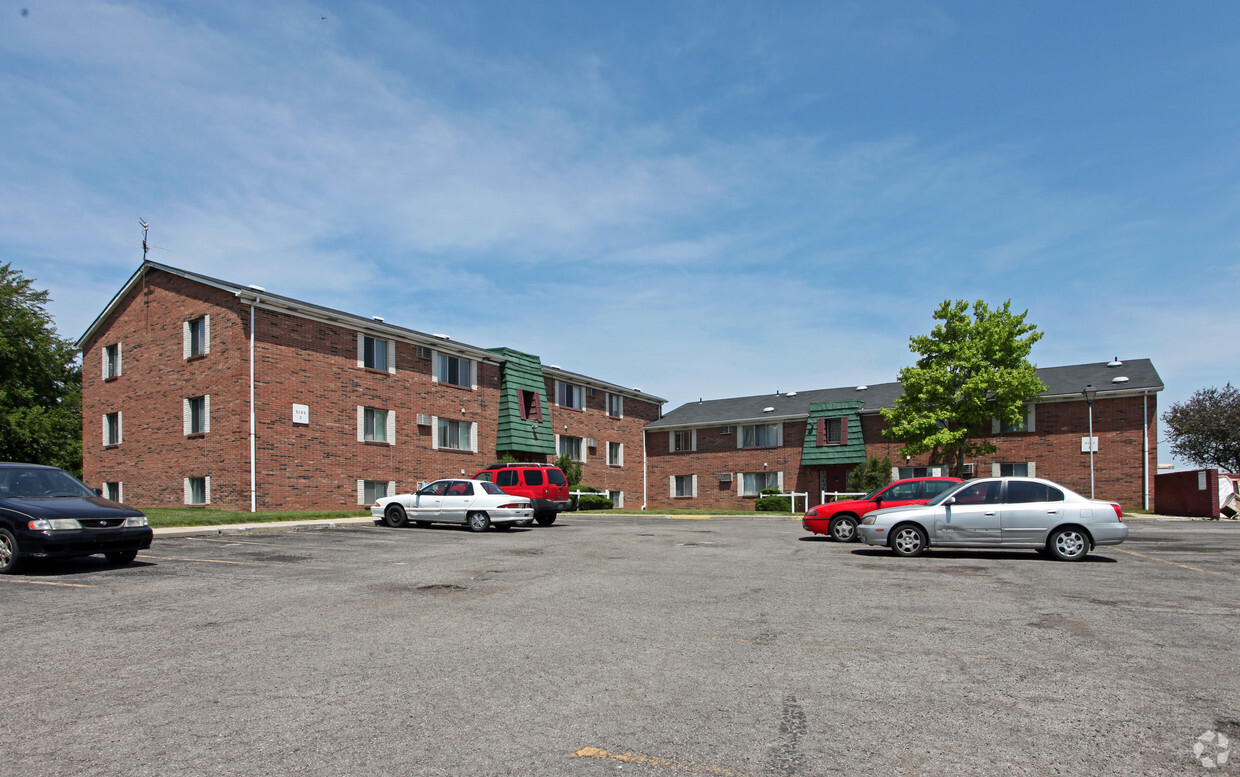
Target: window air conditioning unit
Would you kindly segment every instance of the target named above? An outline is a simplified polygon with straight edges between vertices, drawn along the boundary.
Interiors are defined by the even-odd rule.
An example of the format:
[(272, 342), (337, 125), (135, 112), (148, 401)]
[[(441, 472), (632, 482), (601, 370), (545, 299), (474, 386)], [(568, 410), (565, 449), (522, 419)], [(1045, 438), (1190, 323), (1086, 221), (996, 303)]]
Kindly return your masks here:
[(592, 448), (598, 448), (597, 440), (593, 438), (587, 438), (586, 443), (587, 447)]
[(967, 463), (962, 465), (961, 474), (963, 478), (969, 478), (974, 477), (975, 472), (974, 471), (975, 465), (972, 463)]
[(426, 359), (428, 360), (432, 358), (432, 349), (426, 346), (417, 346), (417, 357), (420, 359)]
[(729, 472), (724, 473), (719, 473), (719, 482), (724, 483), (728, 483), (732, 482), (733, 478), (733, 474)]
[(417, 413), (416, 416), (416, 421), (418, 426), (429, 426), (432, 424), (431, 415), (423, 413)]
[[(732, 426), (721, 426), (719, 433), (722, 435), (732, 434)], [(730, 480), (730, 474), (729, 477)]]

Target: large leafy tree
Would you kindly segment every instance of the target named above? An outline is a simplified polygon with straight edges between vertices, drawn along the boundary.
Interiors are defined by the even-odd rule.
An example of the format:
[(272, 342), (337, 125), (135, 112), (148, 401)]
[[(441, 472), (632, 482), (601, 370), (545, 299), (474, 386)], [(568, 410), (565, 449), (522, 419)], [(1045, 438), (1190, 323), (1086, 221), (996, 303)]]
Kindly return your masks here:
[(1221, 389), (1211, 387), (1197, 391), (1186, 402), (1173, 404), (1163, 416), (1172, 453), (1200, 467), (1214, 467), (1233, 473), (1240, 472), (1240, 391), (1228, 383)]
[(908, 456), (931, 452), (931, 462), (947, 464), (958, 477), (966, 457), (976, 457), (996, 450), (989, 439), (978, 436), (988, 432), (993, 417), (1014, 425), (1023, 422), (1025, 404), (1045, 388), (1028, 356), (1033, 345), (1043, 336), (1034, 325), (1025, 322), (1028, 311), (1015, 315), (1010, 308), (1010, 300), (993, 310), (981, 299), (973, 303), (971, 315), (966, 300), (944, 301), (933, 315), (938, 323), (929, 335), (910, 337), (910, 349), (921, 356), (914, 366), (903, 368), (898, 375), (904, 391), (893, 407), (882, 411), (889, 435), (904, 444), (900, 451)]
[(0, 460), (47, 464), (81, 475), (81, 373), (73, 343), (60, 338), (45, 307), (49, 299), (47, 291), (35, 290), (33, 282), (9, 264), (0, 266)]

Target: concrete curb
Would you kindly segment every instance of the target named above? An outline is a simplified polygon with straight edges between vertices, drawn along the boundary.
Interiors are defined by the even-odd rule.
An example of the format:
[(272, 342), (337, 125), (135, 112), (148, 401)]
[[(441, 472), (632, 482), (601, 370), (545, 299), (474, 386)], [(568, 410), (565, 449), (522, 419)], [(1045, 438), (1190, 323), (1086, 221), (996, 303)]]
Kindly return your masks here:
[(344, 518), (288, 521), (282, 521), (160, 528), (153, 529), (153, 535), (157, 538), (198, 536), (285, 531), (292, 531), (304, 529), (333, 529), (344, 526), (365, 525), (373, 525), (377, 520), (370, 516)]

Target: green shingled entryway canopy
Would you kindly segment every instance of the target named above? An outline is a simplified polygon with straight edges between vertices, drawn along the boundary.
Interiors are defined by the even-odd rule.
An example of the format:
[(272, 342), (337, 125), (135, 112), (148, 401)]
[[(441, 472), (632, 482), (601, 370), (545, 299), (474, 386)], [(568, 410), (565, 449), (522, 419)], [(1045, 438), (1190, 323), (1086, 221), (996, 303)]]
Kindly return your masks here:
[[(863, 463), (866, 459), (866, 450), (863, 438), (859, 409), (865, 405), (863, 401), (841, 401), (837, 402), (814, 403), (810, 405), (801, 463), (803, 467), (857, 464)], [(827, 422), (839, 419), (840, 441), (828, 443)]]
[[(496, 452), (522, 453), (556, 455), (555, 440), (545, 393), (545, 384), (539, 357), (507, 348), (487, 349), (505, 358), (502, 374), (496, 445)], [(536, 396), (537, 412), (530, 412), (523, 418), (522, 392), (532, 392)]]

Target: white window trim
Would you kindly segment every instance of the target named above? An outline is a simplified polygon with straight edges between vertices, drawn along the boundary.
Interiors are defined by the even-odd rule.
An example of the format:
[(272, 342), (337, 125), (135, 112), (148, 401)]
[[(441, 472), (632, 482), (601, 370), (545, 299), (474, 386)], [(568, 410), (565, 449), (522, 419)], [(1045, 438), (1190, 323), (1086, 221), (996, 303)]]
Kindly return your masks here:
[[(123, 362), (122, 353), (122, 342), (113, 343), (116, 349), (116, 358), (113, 366), (108, 357), (108, 349), (112, 346), (105, 346), (101, 349), (102, 357), (102, 377), (105, 381), (115, 377), (120, 377), (122, 373)], [(114, 366), (114, 375), (109, 374), (109, 367)]]
[(108, 416), (113, 414), (104, 414), (103, 419), (103, 446), (120, 445), (123, 441), (123, 420), (122, 411), (118, 411), (114, 414), (117, 416), (117, 438), (115, 442), (109, 442), (109, 429)]
[[(675, 475), (669, 476), (669, 483), (670, 497), (674, 499), (698, 498), (698, 478), (697, 474), (679, 476)], [(678, 477), (690, 477), (690, 496), (681, 496), (676, 493), (676, 481)]]
[[(472, 390), (478, 390), (478, 374), (479, 370), (477, 361), (473, 359), (455, 354), (433, 350), (432, 348), (431, 357), (432, 370), (431, 377), (432, 383), (438, 383), (442, 382), (439, 367), (439, 357), (442, 355), (458, 359), (467, 363), (470, 374), (470, 381), (469, 388)], [(465, 387), (458, 384), (445, 384), (448, 385), (454, 385), (463, 388)]]
[[(605, 411), (609, 417), (616, 418), (624, 418), (624, 396), (607, 392), (606, 397), (606, 409)], [(620, 412), (616, 415), (611, 415), (610, 410), (613, 398), (618, 402)]]
[(588, 455), (588, 447), (586, 444), (586, 438), (573, 435), (566, 435), (554, 434), (554, 446), (557, 457), (562, 455), (560, 445), (561, 436), (568, 437), (573, 437), (581, 441), (579, 448), (581, 452), (581, 459), (573, 459), (584, 465), (587, 463)]
[(190, 482), (193, 478), (188, 477), (184, 478), (184, 503), (188, 505), (196, 505), (200, 504), (207, 505), (211, 504), (211, 476), (203, 476), (204, 484), (204, 502), (200, 503), (192, 502), (192, 491)]
[[(784, 443), (783, 438), (783, 423), (770, 423), (747, 424), (737, 427), (736, 440), (738, 450), (746, 447), (754, 448), (782, 447)], [(743, 444), (745, 435), (745, 429), (760, 427), (762, 426), (774, 426), (776, 429), (774, 445), (762, 445), (746, 446)]]
[[(621, 491), (608, 491), (607, 496), (612, 499), (614, 508), (624, 508), (624, 491), (620, 490)], [(614, 493), (616, 497), (610, 496)]]
[[(557, 380), (555, 382), (555, 405), (569, 409), (574, 409), (585, 410), (585, 390), (583, 386), (576, 384), (564, 382)], [(574, 390), (573, 395), (574, 399), (577, 404), (570, 406), (560, 404), (561, 386), (569, 386)]]
[[(477, 452), (477, 446), (478, 426), (477, 422), (463, 422), (469, 425), (468, 433), (467, 437), (469, 446), (468, 448), (451, 448), (443, 447), (442, 450), (458, 450), (470, 452)], [(432, 450), (437, 450), (441, 449), (441, 443), (438, 430), (438, 422), (441, 418), (437, 416), (431, 416), (432, 438)], [(457, 419), (446, 419), (451, 421)]]
[(669, 452), (684, 452), (677, 450), (675, 440), (677, 432), (683, 432), (688, 431), (690, 434), (690, 444), (689, 451), (694, 453), (697, 449), (697, 429), (682, 429), (678, 430), (673, 430), (669, 431)]
[[(124, 483), (121, 481), (116, 481), (117, 487), (117, 496), (114, 501), (123, 503), (124, 499), (123, 497), (124, 493)], [(108, 499), (108, 483), (106, 480), (102, 485), (103, 496)]]
[(612, 441), (604, 441), (604, 450), (606, 451), (607, 463), (610, 466), (624, 467), (624, 444), (621, 442), (614, 443), (619, 446), (618, 448), (618, 461), (610, 461), (610, 454)]
[[(190, 325), (199, 318), (183, 321), (183, 358), (187, 359), (191, 358), (191, 342)], [(210, 314), (199, 317), (203, 320), (203, 342), (202, 355), (206, 355), (210, 353)]]
[[(1030, 461), (1025, 462), (1027, 469), (1027, 477), (1037, 477), (1036, 472), (1036, 462)], [(1001, 477), (1001, 467), (1003, 462), (993, 462), (991, 467), (992, 477)]]
[[(1036, 412), (1036, 403), (1028, 403), (1026, 407), (1025, 424), (1026, 428), (1020, 432), (1008, 432), (1008, 434), (1031, 432), (1035, 432)], [(992, 419), (992, 434), (997, 435), (1002, 434), (1002, 420), (996, 417)]]
[(192, 431), (192, 419), (191, 400), (199, 397), (186, 397), (183, 401), (183, 432), (186, 436), (199, 433), (206, 434), (210, 432), (210, 395), (202, 395), (203, 403), (203, 429), (199, 432)]
[[(768, 472), (741, 472), (737, 473), (737, 497), (754, 496), (760, 496), (760, 488), (752, 494), (746, 494), (744, 491), (744, 485), (745, 475), (750, 474), (771, 474)], [(784, 491), (783, 482), (783, 471), (778, 471), (774, 473), (776, 476), (776, 486), (782, 492)]]
[(386, 372), (392, 374), (396, 374), (395, 361), (395, 340), (368, 335), (364, 332), (357, 332), (357, 368), (366, 369), (365, 364), (365, 340), (367, 337), (384, 343), (386, 359)]

